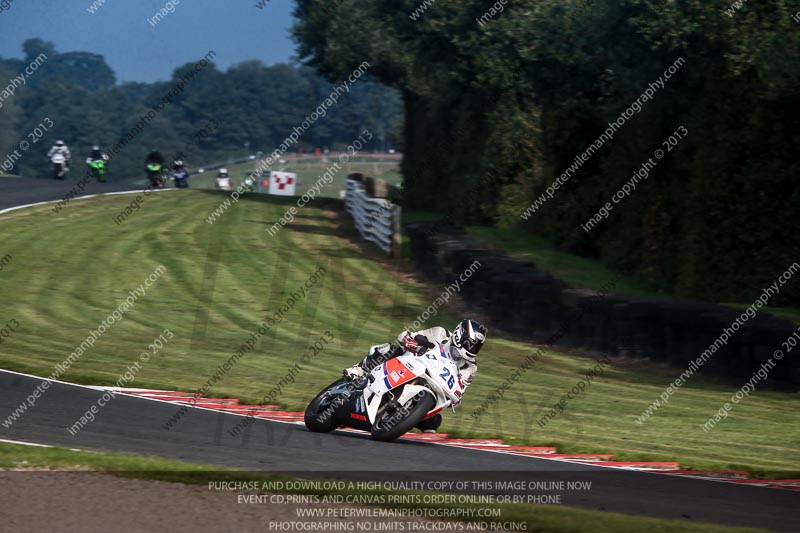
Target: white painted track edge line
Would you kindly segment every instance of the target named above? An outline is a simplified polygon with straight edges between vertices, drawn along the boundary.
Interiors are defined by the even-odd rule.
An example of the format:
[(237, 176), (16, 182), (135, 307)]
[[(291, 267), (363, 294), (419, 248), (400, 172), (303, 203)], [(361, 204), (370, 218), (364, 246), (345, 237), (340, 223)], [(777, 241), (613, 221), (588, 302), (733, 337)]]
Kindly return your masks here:
[[(99, 193), (72, 198), (65, 204), (65, 208), (71, 201), (80, 200), (103, 196), (119, 195), (143, 193), (145, 189), (139, 190)], [(31, 207), (40, 206), (55, 203), (64, 202), (63, 197), (62, 199), (33, 203), (12, 207), (0, 210), (0, 215), (10, 212)], [(178, 190), (177, 188), (167, 188), (165, 189), (154, 189), (150, 192), (163, 192), (167, 191)]]

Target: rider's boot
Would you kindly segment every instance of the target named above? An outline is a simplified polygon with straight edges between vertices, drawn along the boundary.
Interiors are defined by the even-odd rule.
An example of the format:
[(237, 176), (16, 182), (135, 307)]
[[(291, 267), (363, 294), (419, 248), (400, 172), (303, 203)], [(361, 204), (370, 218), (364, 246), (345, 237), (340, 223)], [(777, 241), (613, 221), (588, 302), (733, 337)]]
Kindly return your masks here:
[(361, 364), (359, 363), (343, 370), (343, 376), (347, 378), (354, 379), (360, 378), (365, 376), (366, 372), (361, 366)]
[(424, 433), (437, 433), (438, 428), (442, 422), (442, 418), (441, 414), (437, 413), (437, 414), (421, 421), (416, 427)]

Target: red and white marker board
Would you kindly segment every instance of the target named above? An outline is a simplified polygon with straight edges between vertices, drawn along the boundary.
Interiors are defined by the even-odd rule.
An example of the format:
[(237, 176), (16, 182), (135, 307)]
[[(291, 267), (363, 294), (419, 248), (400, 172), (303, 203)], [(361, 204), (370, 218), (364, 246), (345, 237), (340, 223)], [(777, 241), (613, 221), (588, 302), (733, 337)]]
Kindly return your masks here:
[(270, 175), (269, 184), (269, 194), (291, 196), (295, 195), (297, 181), (297, 177), (295, 173), (271, 171)]

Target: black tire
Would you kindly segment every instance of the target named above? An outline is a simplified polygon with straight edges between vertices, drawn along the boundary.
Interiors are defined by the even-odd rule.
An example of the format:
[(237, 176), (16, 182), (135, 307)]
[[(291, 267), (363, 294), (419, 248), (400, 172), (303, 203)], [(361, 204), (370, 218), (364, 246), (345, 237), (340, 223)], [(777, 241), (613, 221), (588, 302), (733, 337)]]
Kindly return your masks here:
[(348, 381), (346, 378), (341, 378), (325, 388), (310, 402), (306, 409), (304, 416), (304, 422), (307, 428), (312, 432), (325, 433), (331, 432), (341, 425), (338, 421), (334, 413), (330, 412), (326, 414), (325, 412), (333, 401), (329, 393), (330, 390), (343, 384)]
[[(397, 422), (384, 425), (384, 419), (388, 414), (385, 412), (380, 415), (373, 425), (371, 433), (374, 439), (380, 441), (391, 441), (398, 438), (414, 428), (433, 407), (435, 404), (435, 398), (428, 392), (423, 392), (421, 397), (416, 400), (412, 399), (413, 403), (410, 407), (406, 406), (408, 410), (408, 415), (398, 420)], [(391, 419), (392, 413), (387, 416)]]

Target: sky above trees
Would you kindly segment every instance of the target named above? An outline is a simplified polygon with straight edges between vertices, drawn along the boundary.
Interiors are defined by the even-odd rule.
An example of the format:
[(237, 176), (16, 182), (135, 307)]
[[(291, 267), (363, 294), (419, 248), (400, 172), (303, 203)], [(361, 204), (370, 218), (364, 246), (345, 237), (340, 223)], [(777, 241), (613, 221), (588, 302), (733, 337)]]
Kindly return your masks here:
[(138, 0), (134, 2), (113, 0), (34, 0), (14, 2), (9, 9), (0, 13), (0, 57), (23, 58), (22, 43), (31, 37), (53, 42), (59, 51), (85, 51), (103, 55), (120, 82), (129, 81), (151, 82), (169, 80), (175, 67), (198, 59), (211, 49), (217, 52), (215, 63), (223, 69), (246, 60), (259, 60), (268, 65), (289, 61), (294, 54), (294, 44), (288, 35), (292, 22), (291, 13), (294, 3), (290, 0), (268, 0), (262, 10), (255, 6), (257, 2), (221, 2), (214, 0), (181, 0), (174, 4), (173, 9), (154, 26), (147, 22), (166, 6), (166, 0)]

